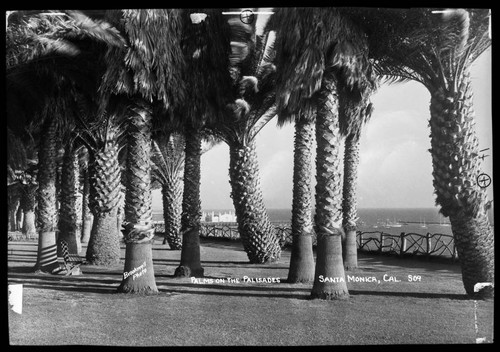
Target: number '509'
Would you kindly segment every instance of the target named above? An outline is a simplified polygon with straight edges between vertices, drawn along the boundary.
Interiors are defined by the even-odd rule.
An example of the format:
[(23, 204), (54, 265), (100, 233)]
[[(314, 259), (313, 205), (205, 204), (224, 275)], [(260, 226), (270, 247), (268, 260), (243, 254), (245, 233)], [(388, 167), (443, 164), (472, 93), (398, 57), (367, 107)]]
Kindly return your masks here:
[(411, 282), (421, 282), (421, 276), (419, 275), (408, 275), (408, 281)]

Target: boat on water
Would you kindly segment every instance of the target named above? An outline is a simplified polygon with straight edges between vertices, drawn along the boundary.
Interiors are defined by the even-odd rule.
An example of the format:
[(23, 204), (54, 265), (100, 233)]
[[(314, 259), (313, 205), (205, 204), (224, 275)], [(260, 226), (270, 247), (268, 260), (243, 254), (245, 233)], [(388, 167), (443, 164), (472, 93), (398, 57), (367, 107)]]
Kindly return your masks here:
[(439, 225), (441, 226), (448, 227), (452, 225), (449, 223), (447, 223), (443, 221), (443, 218), (440, 214), (440, 220)]
[(402, 224), (398, 221), (394, 220), (394, 222), (388, 219), (381, 225), (385, 228), (398, 228), (402, 227)]
[(420, 227), (423, 228), (427, 228), (428, 227), (425, 221), (425, 220), (426, 219), (422, 220), (421, 221)]

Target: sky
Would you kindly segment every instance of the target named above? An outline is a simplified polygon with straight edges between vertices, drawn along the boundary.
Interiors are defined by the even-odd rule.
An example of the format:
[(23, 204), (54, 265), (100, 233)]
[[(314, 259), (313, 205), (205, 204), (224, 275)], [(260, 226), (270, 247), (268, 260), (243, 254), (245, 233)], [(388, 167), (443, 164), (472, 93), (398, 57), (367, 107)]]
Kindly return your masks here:
[[(431, 96), (424, 86), (416, 82), (410, 82), (382, 86), (372, 97), (374, 111), (368, 124), (364, 127), (360, 142), (360, 163), (358, 171), (358, 208), (431, 208), (435, 206), (435, 198), (432, 182), (432, 167), (430, 149), (429, 106)], [(291, 209), (292, 199), (293, 153), (294, 126), (290, 124), (278, 129), (275, 120), (271, 120), (263, 129), (257, 137), (257, 153), (259, 161), (261, 184), (265, 204), (268, 209)], [(490, 155), (483, 159), (482, 170), (493, 178), (491, 88), (491, 47), (477, 59), (470, 70), (474, 94), (474, 108), (476, 115), (476, 128), (480, 149), (491, 148), (483, 153)], [(218, 209), (233, 209), (231, 197), (228, 172), (229, 164), (229, 147), (223, 143), (202, 155), (201, 200), (203, 210)], [(159, 191), (153, 191), (153, 208), (161, 208), (161, 197)], [(493, 183), (488, 188), (488, 199), (493, 199)]]

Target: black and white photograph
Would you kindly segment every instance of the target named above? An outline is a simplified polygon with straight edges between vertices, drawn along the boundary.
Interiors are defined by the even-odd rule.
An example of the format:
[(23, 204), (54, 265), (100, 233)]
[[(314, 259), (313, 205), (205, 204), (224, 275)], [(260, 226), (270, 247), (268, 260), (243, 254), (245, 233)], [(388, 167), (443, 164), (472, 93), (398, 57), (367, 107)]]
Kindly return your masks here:
[(126, 346), (132, 347), (441, 345), (494, 344), (494, 226), (492, 82), (492, 12), (490, 8), (368, 7), (319, 7), (192, 8), (16, 9), (13, 2), (5, 12), (5, 90), (8, 233), (7, 252), (8, 345), (13, 346)]

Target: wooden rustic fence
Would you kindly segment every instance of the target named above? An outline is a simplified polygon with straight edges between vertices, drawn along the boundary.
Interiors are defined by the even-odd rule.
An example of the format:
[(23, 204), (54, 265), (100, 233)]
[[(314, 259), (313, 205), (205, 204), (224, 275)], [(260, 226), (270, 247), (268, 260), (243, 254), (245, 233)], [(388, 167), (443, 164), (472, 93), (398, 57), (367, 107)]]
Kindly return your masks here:
[(362, 251), (395, 254), (401, 256), (411, 255), (434, 256), (440, 256), (453, 259), (457, 259), (457, 254), (452, 235), (436, 233), (435, 234), (427, 233), (424, 235), (416, 233), (408, 233), (402, 232), (399, 236), (378, 231), (372, 232), (364, 232), (358, 231), (357, 236), (357, 241), (358, 249)]
[[(457, 254), (452, 235), (443, 234), (437, 233), (433, 234), (429, 233), (423, 234), (402, 232), (398, 235), (386, 233), (381, 231), (362, 232), (358, 230), (357, 235), (357, 242), (358, 250), (371, 253), (390, 254), (400, 256), (412, 256), (443, 257), (457, 260)], [(218, 222), (216, 223), (202, 223), (200, 236), (203, 238), (224, 238), (230, 240), (239, 240), (239, 236), (237, 223)], [(273, 225), (278, 236), (282, 247), (290, 246), (292, 244), (291, 225), (289, 222), (275, 222)], [(38, 240), (38, 234), (29, 237), (25, 236), (18, 232), (9, 232), (8, 237), (9, 241), (34, 241)], [(155, 222), (155, 232), (159, 235), (164, 234), (164, 224), (161, 222)], [(316, 239), (314, 235), (313, 240), (313, 245), (316, 245)]]
[[(457, 259), (457, 254), (452, 235), (443, 234), (437, 233), (433, 234), (429, 233), (424, 234), (400, 232), (399, 236), (379, 231), (367, 232), (357, 231), (357, 242), (358, 250), (366, 252), (376, 253), (391, 254), (401, 256), (422, 256), (445, 257), (453, 259)], [(212, 223), (202, 223), (200, 236), (204, 238), (223, 238), (231, 240), (239, 240), (239, 236), (237, 223), (231, 223), (216, 222)], [(282, 247), (292, 245), (291, 224), (286, 222), (275, 222), (273, 225), (278, 236)], [(156, 223), (156, 232), (164, 232), (162, 223)], [(316, 245), (316, 239), (314, 235), (313, 240), (313, 245)]]

